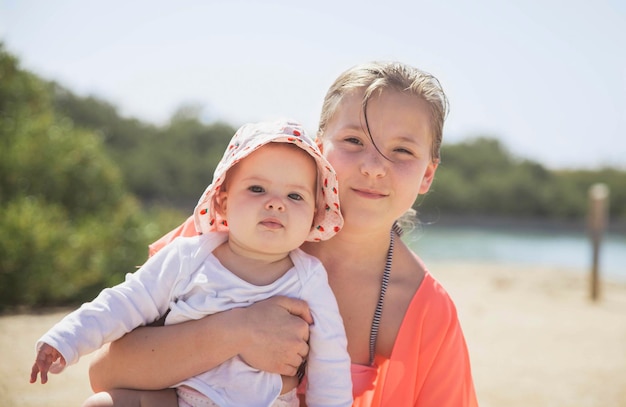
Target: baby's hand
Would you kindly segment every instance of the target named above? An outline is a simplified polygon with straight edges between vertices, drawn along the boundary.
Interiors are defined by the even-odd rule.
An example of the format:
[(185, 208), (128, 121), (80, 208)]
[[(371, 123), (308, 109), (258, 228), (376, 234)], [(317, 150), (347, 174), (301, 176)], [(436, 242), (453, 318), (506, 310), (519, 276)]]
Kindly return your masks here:
[(41, 383), (44, 384), (48, 382), (48, 372), (52, 364), (59, 359), (61, 359), (61, 364), (65, 365), (66, 362), (60, 353), (55, 348), (45, 343), (39, 348), (35, 363), (33, 365), (31, 370), (30, 383), (35, 383), (39, 372), (41, 375)]

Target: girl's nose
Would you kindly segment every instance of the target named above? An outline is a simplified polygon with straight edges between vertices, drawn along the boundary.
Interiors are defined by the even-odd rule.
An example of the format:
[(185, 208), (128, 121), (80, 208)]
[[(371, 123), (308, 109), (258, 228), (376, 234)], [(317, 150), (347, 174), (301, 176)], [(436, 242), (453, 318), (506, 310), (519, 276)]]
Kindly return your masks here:
[(373, 148), (366, 152), (364, 159), (361, 165), (361, 170), (362, 174), (373, 177), (383, 177), (386, 173), (387, 167), (387, 159), (379, 152)]

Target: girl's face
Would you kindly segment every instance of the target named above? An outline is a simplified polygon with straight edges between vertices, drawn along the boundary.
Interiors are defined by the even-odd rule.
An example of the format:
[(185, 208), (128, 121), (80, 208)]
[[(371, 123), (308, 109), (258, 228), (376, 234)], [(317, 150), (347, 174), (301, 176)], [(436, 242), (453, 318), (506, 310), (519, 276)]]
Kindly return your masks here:
[(342, 211), (345, 223), (343, 228), (360, 225), (370, 228), (377, 224), (388, 227), (411, 207), (419, 194), (425, 194), (431, 185), (437, 166), (430, 157), (432, 140), (427, 103), (413, 95), (387, 89), (369, 101), (367, 109), (369, 128), (374, 144), (365, 129), (365, 119), (362, 107), (363, 92), (345, 95), (328, 125), (321, 141), (322, 151), (337, 173)]
[(225, 190), (219, 193), (217, 208), (228, 222), (230, 242), (250, 254), (270, 254), (285, 253), (298, 247), (305, 241), (311, 229), (316, 206), (317, 167), (313, 158), (298, 147), (283, 143), (269, 143), (250, 154), (228, 171)]

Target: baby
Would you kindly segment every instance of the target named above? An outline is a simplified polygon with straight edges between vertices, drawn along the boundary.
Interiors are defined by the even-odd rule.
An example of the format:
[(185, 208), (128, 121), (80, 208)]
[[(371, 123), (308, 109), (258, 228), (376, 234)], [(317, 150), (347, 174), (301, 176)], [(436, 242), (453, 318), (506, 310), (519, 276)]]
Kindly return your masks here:
[[(117, 286), (103, 290), (98, 297), (67, 316), (37, 341), (37, 357), (32, 369), (30, 381), (35, 383), (40, 373), (42, 383), (47, 382), (47, 372), (59, 373), (66, 365), (76, 363), (79, 357), (95, 350), (139, 326), (151, 323), (170, 310), (164, 323), (174, 324), (237, 307), (243, 307), (279, 294), (304, 299), (309, 305), (314, 321), (310, 328), (306, 399), (308, 406), (351, 406), (352, 388), (346, 336), (335, 298), (328, 285), (326, 273), (320, 261), (298, 249), (303, 242), (330, 239), (344, 223), (339, 209), (337, 178), (332, 168), (300, 125), (286, 121), (243, 125), (233, 137), (214, 173), (213, 181), (201, 197), (194, 211), (195, 226), (201, 235), (193, 237), (180, 237), (154, 255), (138, 270)], [(295, 383), (284, 389), (280, 375), (256, 370), (235, 356), (211, 370), (185, 380), (171, 389), (163, 390), (151, 405), (178, 406), (299, 406)], [(93, 396), (84, 404), (89, 406), (146, 405), (146, 391), (113, 389)]]

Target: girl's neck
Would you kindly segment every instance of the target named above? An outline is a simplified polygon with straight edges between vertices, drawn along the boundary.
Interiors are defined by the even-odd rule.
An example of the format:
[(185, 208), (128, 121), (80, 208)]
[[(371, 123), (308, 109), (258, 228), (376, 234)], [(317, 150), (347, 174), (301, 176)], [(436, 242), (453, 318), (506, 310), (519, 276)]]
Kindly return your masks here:
[(391, 225), (388, 230), (385, 228), (354, 231), (347, 229), (343, 229), (339, 233), (329, 240), (315, 243), (307, 243), (302, 247), (304, 251), (320, 259), (326, 268), (329, 274), (338, 272), (343, 273), (348, 273), (352, 270), (356, 270), (371, 269), (367, 265), (373, 266), (382, 263), (384, 264), (389, 246)]

